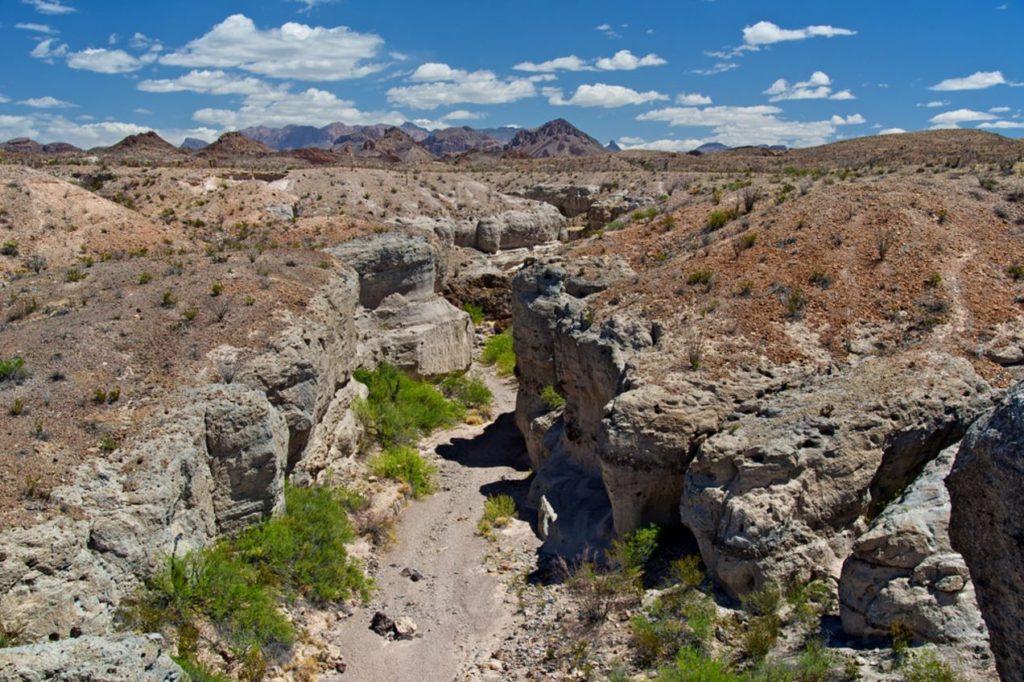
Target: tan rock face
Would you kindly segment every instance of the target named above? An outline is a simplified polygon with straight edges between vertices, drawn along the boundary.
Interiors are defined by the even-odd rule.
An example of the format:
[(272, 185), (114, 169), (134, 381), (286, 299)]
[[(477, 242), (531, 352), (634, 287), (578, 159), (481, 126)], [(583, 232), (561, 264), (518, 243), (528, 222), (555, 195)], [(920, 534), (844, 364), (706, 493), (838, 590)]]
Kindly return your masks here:
[(481, 219), (477, 225), (473, 247), (486, 253), (496, 253), (501, 250), (507, 250), (535, 246), (557, 241), (566, 224), (565, 218), (554, 207), (547, 204), (538, 204), (527, 209), (508, 211)]
[(844, 563), (839, 585), (840, 604), (844, 630), (851, 635), (866, 637), (884, 637), (889, 635), (893, 624), (898, 622), (909, 628), (916, 640), (936, 642), (956, 642), (987, 647), (987, 632), (978, 609), (973, 587), (963, 558), (951, 548), (949, 536), (949, 497), (944, 482), (959, 448), (958, 444), (945, 450), (929, 464), (900, 497), (886, 508), (855, 542), (851, 554)]
[(990, 416), (979, 420), (965, 437), (947, 482), (952, 504), (950, 531), (953, 547), (962, 554), (968, 565), (977, 593), (979, 605), (990, 633), (992, 649), (1002, 678), (1010, 682), (1024, 681), (1024, 641), (1020, 638), (1024, 627), (1024, 530), (1024, 512), (1021, 491), (1024, 487), (1024, 387), (1017, 385)]
[(380, 234), (353, 240), (327, 250), (341, 259), (359, 274), (359, 303), (367, 309), (375, 309), (389, 294), (400, 293), (412, 299), (434, 293), (438, 269), (441, 259), (436, 249), (427, 239), (400, 234)]
[(140, 682), (174, 682), (188, 678), (170, 656), (171, 646), (157, 634), (143, 636), (122, 634), (108, 637), (86, 636), (71, 640), (0, 649), (0, 680), (41, 680), (48, 679), (71, 680), (136, 680)]

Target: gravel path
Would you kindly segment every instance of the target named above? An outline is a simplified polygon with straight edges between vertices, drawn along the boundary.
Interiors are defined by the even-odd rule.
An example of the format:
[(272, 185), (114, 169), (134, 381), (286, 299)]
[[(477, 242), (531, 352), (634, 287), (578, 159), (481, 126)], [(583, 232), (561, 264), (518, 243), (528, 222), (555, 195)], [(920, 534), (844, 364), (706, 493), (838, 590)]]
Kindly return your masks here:
[[(410, 504), (402, 514), (396, 529), (396, 543), (381, 557), (376, 577), (378, 588), (370, 604), (358, 607), (326, 637), (343, 651), (348, 670), (337, 679), (348, 681), (438, 681), (473, 679), (479, 675), (478, 662), (486, 664), (513, 622), (515, 604), (509, 599), (507, 586), (495, 571), (494, 563), (485, 560), (495, 546), (475, 533), (486, 496), (506, 492), (524, 494), (528, 467), (523, 442), (513, 423), (515, 384), (488, 375), (488, 382), (495, 395), (494, 412), (500, 416), (489, 424), (473, 427), (464, 425), (436, 435), (422, 445), (424, 451), (434, 450), (437, 457), (439, 491), (433, 495)], [(395, 618), (408, 617), (419, 627), (414, 639), (390, 641), (368, 629), (376, 610)], [(539, 544), (532, 533), (519, 531), (512, 534), (530, 552)], [(420, 572), (424, 578), (416, 582), (401, 574), (406, 567)]]

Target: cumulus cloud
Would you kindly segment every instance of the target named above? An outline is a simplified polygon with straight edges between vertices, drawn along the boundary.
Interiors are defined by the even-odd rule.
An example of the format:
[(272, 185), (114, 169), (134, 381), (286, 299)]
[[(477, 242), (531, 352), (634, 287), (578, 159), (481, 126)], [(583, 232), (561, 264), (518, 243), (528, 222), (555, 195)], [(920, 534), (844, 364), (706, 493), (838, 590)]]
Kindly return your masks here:
[(1001, 106), (996, 107), (991, 107), (988, 111), (992, 113), (1007, 113), (1011, 111), (1011, 107)]
[(852, 125), (858, 125), (867, 123), (867, 121), (861, 114), (857, 113), (843, 117), (838, 115), (834, 115), (831, 117), (831, 121), (835, 126)]
[(574, 55), (561, 57), (538, 63), (526, 61), (515, 65), (513, 69), (520, 71), (543, 73), (552, 73), (560, 70), (574, 72), (594, 69), (586, 61)]
[(803, 122), (786, 120), (780, 117), (782, 110), (776, 106), (760, 105), (747, 107), (723, 106), (701, 108), (691, 107), (670, 107), (640, 114), (637, 119), (641, 121), (654, 121), (665, 122), (672, 126), (684, 126), (710, 128), (713, 133), (710, 137), (730, 146), (758, 144), (797, 146), (812, 146), (826, 143), (836, 132), (838, 126), (830, 120)]
[(290, 22), (279, 27), (263, 30), (257, 28), (251, 19), (237, 13), (215, 26), (205, 35), (190, 42), (185, 47), (163, 56), (159, 61), (165, 65), (199, 68), (237, 68), (271, 78), (317, 81), (337, 81), (364, 77), (382, 70), (387, 64), (375, 61), (385, 41), (375, 34), (355, 32), (344, 26), (330, 28), (316, 27)]
[(19, 104), (33, 108), (40, 109), (72, 108), (77, 105), (49, 96), (27, 99), (18, 102)]
[(340, 99), (333, 93), (314, 88), (300, 92), (291, 92), (285, 89), (268, 91), (248, 96), (238, 110), (210, 108), (200, 109), (194, 113), (193, 119), (203, 124), (214, 125), (227, 129), (237, 129), (257, 125), (280, 126), (295, 124), (322, 126), (339, 121), (354, 125), (381, 123), (400, 126), (407, 118), (398, 112), (365, 112), (358, 109), (352, 101)]
[(653, 53), (640, 57), (634, 55), (628, 50), (620, 50), (611, 57), (598, 59), (594, 65), (599, 69), (609, 71), (616, 71), (620, 70), (629, 71), (643, 67), (658, 66), (667, 64), (667, 61)]
[(956, 110), (950, 111), (939, 114), (931, 118), (930, 121), (935, 128), (956, 128), (962, 123), (988, 121), (994, 120), (998, 117), (992, 114), (963, 108)]
[(694, 150), (707, 142), (707, 140), (701, 139), (685, 139), (681, 140), (671, 139), (661, 139), (650, 141), (645, 140), (641, 138), (629, 137), (623, 137), (617, 142), (623, 150), (645, 150), (684, 153)]
[(55, 58), (63, 58), (68, 52), (68, 46), (62, 43), (58, 44), (56, 39), (52, 38), (40, 41), (30, 53), (30, 56), (52, 64)]
[(486, 118), (486, 114), (481, 112), (474, 112), (466, 110), (455, 110), (441, 117), (442, 121), (447, 122), (469, 120), (478, 120)]
[(32, 23), (16, 23), (15, 27), (19, 29), (49, 35), (58, 35), (60, 31), (46, 24)]
[(242, 77), (231, 75), (222, 70), (193, 70), (188, 73), (172, 79), (144, 80), (139, 83), (138, 89), (145, 92), (160, 93), (192, 92), (217, 95), (252, 95), (271, 91), (275, 89), (255, 77)]
[(777, 79), (764, 93), (770, 95), (770, 101), (774, 102), (792, 100), (825, 99), (842, 100), (851, 100), (856, 98), (848, 89), (833, 93), (831, 79), (827, 74), (821, 71), (816, 71), (805, 81), (790, 84), (786, 79)]
[(0, 139), (5, 140), (21, 137), (38, 138), (40, 133), (35, 126), (34, 121), (31, 117), (25, 116), (0, 115)]
[(958, 91), (986, 89), (995, 86), (1009, 84), (1008, 82), (1000, 71), (984, 72), (980, 71), (972, 74), (966, 77), (946, 79), (937, 84), (929, 88), (934, 91)]
[(1024, 129), (1024, 122), (1020, 121), (1012, 121), (1000, 120), (998, 121), (982, 123), (977, 127), (984, 129), (1002, 130), (1017, 129)]
[(501, 104), (535, 96), (537, 92), (534, 82), (535, 78), (519, 78), (501, 79), (492, 72), (485, 70), (470, 72), (454, 68), (442, 63), (426, 63), (419, 66), (409, 78), (418, 84), (391, 88), (387, 92), (388, 100), (393, 103), (419, 109), (431, 109), (443, 106), (466, 103), (475, 104)]
[(641, 104), (670, 99), (665, 95), (656, 91), (639, 92), (626, 87), (601, 83), (580, 85), (571, 98), (565, 100), (561, 90), (556, 88), (545, 88), (543, 94), (548, 97), (549, 103), (555, 106), (570, 106), (615, 108), (624, 106)]
[(700, 106), (712, 104), (712, 99), (708, 96), (698, 93), (694, 93), (690, 94), (686, 93), (681, 93), (675, 97), (675, 103), (686, 106)]
[(67, 53), (67, 64), (71, 69), (84, 70), (105, 74), (120, 74), (133, 72), (138, 70), (153, 59), (137, 58), (122, 50), (117, 49), (113, 50), (101, 48), (91, 48), (78, 52)]
[(892, 127), (890, 128), (885, 128), (878, 131), (877, 135), (885, 135), (902, 134), (907, 132), (904, 128)]
[(76, 12), (77, 11), (74, 7), (64, 4), (59, 0), (22, 0), (22, 3), (33, 6), (38, 13), (49, 15), (62, 15)]
[(761, 21), (743, 29), (743, 35), (744, 45), (756, 49), (762, 46), (788, 41), (798, 41), (816, 37), (824, 37), (851, 36), (856, 35), (856, 31), (825, 25), (814, 25), (799, 29), (784, 29), (769, 21)]

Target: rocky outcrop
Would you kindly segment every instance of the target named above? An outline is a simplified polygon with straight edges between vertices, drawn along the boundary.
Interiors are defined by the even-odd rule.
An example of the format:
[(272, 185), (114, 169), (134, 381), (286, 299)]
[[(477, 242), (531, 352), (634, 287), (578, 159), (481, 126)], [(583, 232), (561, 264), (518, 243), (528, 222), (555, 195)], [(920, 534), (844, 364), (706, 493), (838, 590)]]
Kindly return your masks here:
[(531, 188), (523, 194), (527, 198), (553, 205), (567, 218), (573, 218), (587, 213), (601, 190), (600, 186), (588, 185), (562, 185), (542, 184)]
[(95, 460), (82, 466), (73, 484), (55, 489), (50, 498), (67, 513), (35, 527), (9, 530), (0, 535), (0, 610), (6, 626), (21, 629), (28, 640), (109, 633), (115, 609), (167, 555), (205, 545), (219, 535), (237, 531), (269, 515), (282, 503), (284, 469), (287, 458), (287, 430), (283, 418), (262, 393), (242, 385), (214, 385), (185, 393), (181, 406), (149, 426), (139, 440), (121, 450), (119, 463)]
[(952, 504), (950, 531), (953, 547), (965, 557), (977, 593), (979, 605), (990, 633), (991, 645), (1001, 677), (1008, 682), (1024, 681), (1024, 540), (1024, 498), (1020, 495), (1024, 487), (1024, 385), (1017, 385), (991, 415), (979, 420), (970, 430), (964, 439), (947, 482)]
[(710, 574), (733, 595), (742, 595), (767, 583), (837, 576), (860, 528), (858, 520), (870, 510), (880, 510), (946, 447), (958, 441), (972, 420), (990, 404), (991, 392), (966, 361), (941, 354), (920, 353), (894, 357), (868, 359), (848, 370), (824, 375), (766, 398), (744, 404), (728, 425), (702, 444), (688, 469), (680, 508), (682, 521), (695, 535)]
[(528, 209), (507, 211), (481, 219), (477, 224), (472, 244), (462, 243), (456, 236), (456, 244), (463, 246), (470, 246), (486, 253), (536, 246), (557, 241), (565, 230), (565, 219), (554, 207), (547, 204), (538, 204)]
[(166, 643), (160, 635), (151, 634), (146, 636), (120, 635), (107, 637), (85, 636), (74, 639), (4, 649), (0, 649), (0, 679), (25, 682), (41, 682), (45, 680), (64, 682), (121, 682), (127, 680), (142, 682), (173, 682), (189, 679), (170, 657)]
[(425, 238), (389, 233), (355, 239), (327, 250), (357, 271), (359, 279), (358, 301), (364, 308), (373, 309), (390, 294), (399, 293), (409, 298), (423, 297), (434, 293), (442, 260), (433, 244)]
[(617, 219), (634, 211), (653, 206), (655, 202), (651, 197), (632, 197), (620, 192), (607, 196), (600, 197), (591, 204), (587, 211), (587, 228), (592, 231), (601, 229)]
[(436, 377), (467, 370), (471, 364), (474, 338), (473, 328), (469, 315), (438, 295), (433, 295), (428, 298), (410, 300), (398, 293), (387, 297), (376, 309), (361, 315), (358, 322), (360, 343), (359, 348), (359, 364), (368, 367), (375, 367), (384, 361), (419, 377)]
[(964, 560), (951, 546), (949, 536), (949, 495), (944, 484), (958, 449), (959, 445), (946, 449), (923, 469), (921, 474), (899, 498), (888, 506), (856, 541), (850, 556), (844, 563), (839, 585), (840, 608), (844, 631), (857, 637), (886, 637), (897, 622), (907, 627), (916, 641), (987, 646), (987, 633), (978, 610), (973, 586)]

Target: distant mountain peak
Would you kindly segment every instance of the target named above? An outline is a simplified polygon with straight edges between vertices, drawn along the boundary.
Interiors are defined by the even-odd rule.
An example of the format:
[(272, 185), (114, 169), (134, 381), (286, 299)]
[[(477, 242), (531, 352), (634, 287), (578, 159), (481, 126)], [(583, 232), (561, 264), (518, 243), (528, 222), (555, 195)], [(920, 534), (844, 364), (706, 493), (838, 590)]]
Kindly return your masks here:
[(519, 130), (505, 149), (509, 154), (538, 158), (571, 157), (588, 156), (608, 153), (604, 146), (595, 139), (580, 130), (564, 119), (559, 118), (548, 122), (536, 128)]

